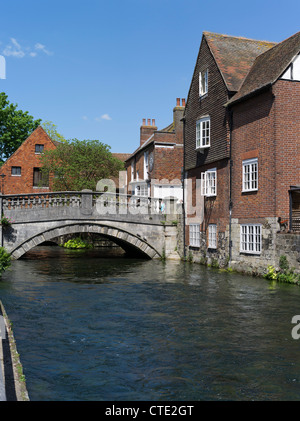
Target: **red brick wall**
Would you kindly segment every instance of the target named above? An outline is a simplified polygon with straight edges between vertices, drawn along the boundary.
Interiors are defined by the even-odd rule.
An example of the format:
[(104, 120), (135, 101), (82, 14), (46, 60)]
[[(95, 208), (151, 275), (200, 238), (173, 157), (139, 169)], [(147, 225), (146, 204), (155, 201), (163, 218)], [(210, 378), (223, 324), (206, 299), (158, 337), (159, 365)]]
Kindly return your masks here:
[[(41, 168), (40, 155), (35, 153), (35, 144), (43, 144), (45, 150), (54, 149), (55, 145), (48, 136), (43, 129), (39, 126), (22, 144), (12, 156), (5, 162), (1, 168), (0, 173), (5, 175), (3, 182), (0, 176), (0, 186), (3, 194), (11, 194), (34, 193), (47, 191), (51, 191), (51, 177), (50, 180), (50, 188), (39, 188), (33, 187), (33, 168)], [(21, 176), (15, 176), (11, 175), (11, 168), (14, 166), (21, 167)]]
[(276, 202), (276, 215), (287, 220), (289, 213), (289, 200), (288, 191), (291, 185), (300, 185), (300, 93), (300, 86), (299, 82), (295, 82), (280, 80), (274, 85), (273, 91), (276, 99), (275, 106), (275, 124), (276, 146), (275, 154), (276, 168), (276, 188), (275, 192)]
[[(260, 95), (254, 97), (237, 105), (233, 109), (232, 157), (232, 197), (233, 209), (232, 214), (233, 218), (247, 218), (251, 217), (256, 218), (260, 217), (275, 216), (275, 198), (274, 194), (275, 186), (275, 152), (273, 96), (271, 90)], [(258, 191), (242, 193), (242, 161), (251, 158), (258, 158)]]
[[(233, 107), (233, 114), (232, 157), (233, 163), (232, 182), (233, 218), (249, 218), (280, 217), (288, 220), (289, 212), (289, 200), (288, 191), (291, 185), (300, 184), (299, 153), (300, 144), (299, 140), (300, 126), (299, 114), (300, 110), (300, 85), (293, 82), (280, 80), (273, 86), (273, 90), (263, 93)], [(258, 157), (258, 190), (254, 192), (242, 193), (242, 160)]]

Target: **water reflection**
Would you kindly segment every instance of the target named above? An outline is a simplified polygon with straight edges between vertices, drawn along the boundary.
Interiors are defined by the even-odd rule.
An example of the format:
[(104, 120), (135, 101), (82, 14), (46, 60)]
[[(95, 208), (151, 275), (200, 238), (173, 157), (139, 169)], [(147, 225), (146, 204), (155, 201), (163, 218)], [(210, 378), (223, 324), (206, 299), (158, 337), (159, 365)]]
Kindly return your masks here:
[(15, 334), (26, 377), (31, 400), (286, 400), (298, 400), (300, 389), (300, 343), (291, 338), (291, 317), (299, 312), (299, 288), (291, 285), (272, 284), (264, 280), (206, 269), (202, 266), (179, 262), (145, 261), (100, 255), (94, 250), (78, 254), (67, 252), (59, 247), (34, 248), (24, 259), (15, 262), (10, 272), (5, 273), (0, 284), (0, 296), (14, 325)]

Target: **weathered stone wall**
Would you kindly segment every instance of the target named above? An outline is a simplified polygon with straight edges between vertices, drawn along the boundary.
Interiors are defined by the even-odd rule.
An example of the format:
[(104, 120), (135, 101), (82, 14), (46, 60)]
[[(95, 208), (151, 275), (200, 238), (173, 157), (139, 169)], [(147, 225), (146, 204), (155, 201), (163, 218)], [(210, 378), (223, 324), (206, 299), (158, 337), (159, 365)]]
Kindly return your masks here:
[(274, 266), (278, 269), (279, 260), (282, 255), (286, 256), (289, 264), (290, 269), (294, 268), (295, 272), (300, 273), (300, 233), (289, 233), (281, 232), (276, 234), (275, 258), (275, 262)]
[[(279, 260), (282, 255), (286, 256), (289, 264), (290, 269), (294, 269), (294, 271), (300, 273), (300, 233), (291, 233), (279, 231), (279, 226), (276, 218), (265, 218), (259, 221), (262, 225), (262, 251), (260, 255), (240, 253), (240, 223), (242, 222), (237, 219), (232, 219), (232, 229), (231, 233), (232, 247), (232, 259), (230, 265), (232, 269), (246, 274), (263, 276), (267, 271), (267, 268), (270, 264), (279, 270)], [(216, 250), (207, 248), (207, 241), (205, 232), (200, 234), (200, 247), (186, 247), (186, 258), (194, 262), (202, 264), (220, 267), (226, 267), (229, 263), (229, 226), (227, 226), (226, 231), (218, 233), (218, 245)], [(181, 221), (178, 227), (178, 236), (183, 236), (183, 223)], [(183, 255), (183, 245), (178, 249), (182, 257)]]

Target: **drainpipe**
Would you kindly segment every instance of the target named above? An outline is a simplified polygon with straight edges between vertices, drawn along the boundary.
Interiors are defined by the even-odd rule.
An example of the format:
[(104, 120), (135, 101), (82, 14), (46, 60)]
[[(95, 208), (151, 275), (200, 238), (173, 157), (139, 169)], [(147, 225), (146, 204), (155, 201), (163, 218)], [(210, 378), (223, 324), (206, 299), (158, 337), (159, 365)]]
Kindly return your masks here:
[(186, 237), (185, 233), (186, 227), (186, 218), (185, 211), (186, 213), (185, 206), (185, 159), (185, 125), (186, 121), (184, 116), (181, 120), (183, 123), (183, 146), (183, 162), (182, 175), (183, 195), (183, 204), (182, 208), (183, 214), (183, 250), (184, 260), (186, 257), (186, 249), (185, 245)]
[(292, 191), (290, 187), (289, 194), (289, 230), (291, 231), (293, 230), (292, 215), (292, 205), (293, 207), (292, 200)]
[(229, 160), (229, 209), (229, 267), (231, 266), (232, 256), (232, 206), (233, 208), (232, 199), (232, 168), (233, 164), (232, 159), (232, 141), (233, 119), (233, 113), (230, 109), (229, 114), (229, 151), (230, 155)]

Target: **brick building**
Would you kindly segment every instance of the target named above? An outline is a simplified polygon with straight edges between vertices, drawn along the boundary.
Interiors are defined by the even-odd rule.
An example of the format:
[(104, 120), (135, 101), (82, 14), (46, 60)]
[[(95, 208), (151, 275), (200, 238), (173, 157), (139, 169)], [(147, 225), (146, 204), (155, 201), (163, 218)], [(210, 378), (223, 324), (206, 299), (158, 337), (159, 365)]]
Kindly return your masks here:
[(224, 266), (228, 261), (245, 264), (256, 269), (276, 261), (276, 234), (280, 227), (278, 221), (289, 221), (290, 197), (293, 197), (293, 213), (297, 213), (299, 177), (299, 97), (299, 63), (297, 59), (300, 49), (300, 35), (298, 34), (279, 44), (204, 32), (187, 100), (184, 117), (185, 149), (185, 177), (192, 186), (185, 194), (187, 202), (191, 204), (185, 228), (185, 243), (195, 260), (215, 261)]
[(178, 98), (176, 105), (173, 110), (173, 122), (168, 126), (162, 130), (158, 130), (153, 119), (143, 120), (143, 124), (140, 128), (140, 145), (130, 157), (125, 162), (127, 173), (128, 194), (140, 196), (150, 196), (159, 198), (173, 197), (182, 200), (182, 182), (181, 182), (183, 162), (183, 124), (182, 119), (186, 100)]
[[(269, 263), (276, 265), (283, 231), (300, 231), (300, 117), (300, 31), (257, 57), (237, 94), (232, 97), (226, 106), (232, 114), (232, 216), (231, 224), (232, 240), (232, 258), (238, 265), (242, 261), (261, 270)], [(292, 260), (293, 250), (297, 246), (290, 234), (290, 252), (291, 265), (300, 268), (300, 258)]]
[(56, 144), (47, 134), (41, 126), (38, 126), (31, 134), (20, 146), (6, 161), (2, 166), (0, 170), (0, 186), (2, 194), (12, 194), (35, 193), (51, 191), (51, 176), (48, 178), (42, 177), (40, 157), (44, 150), (56, 149)]
[[(57, 148), (57, 142), (52, 140), (41, 126), (36, 129), (30, 135), (10, 157), (6, 161), (2, 166), (0, 170), (0, 189), (3, 194), (19, 194), (49, 192), (53, 189), (52, 184), (53, 174), (46, 178), (42, 176), (40, 157), (44, 150), (51, 150)], [(123, 162), (131, 155), (123, 153), (112, 153), (113, 156)], [(112, 178), (116, 185), (117, 191), (119, 188), (119, 177)]]

